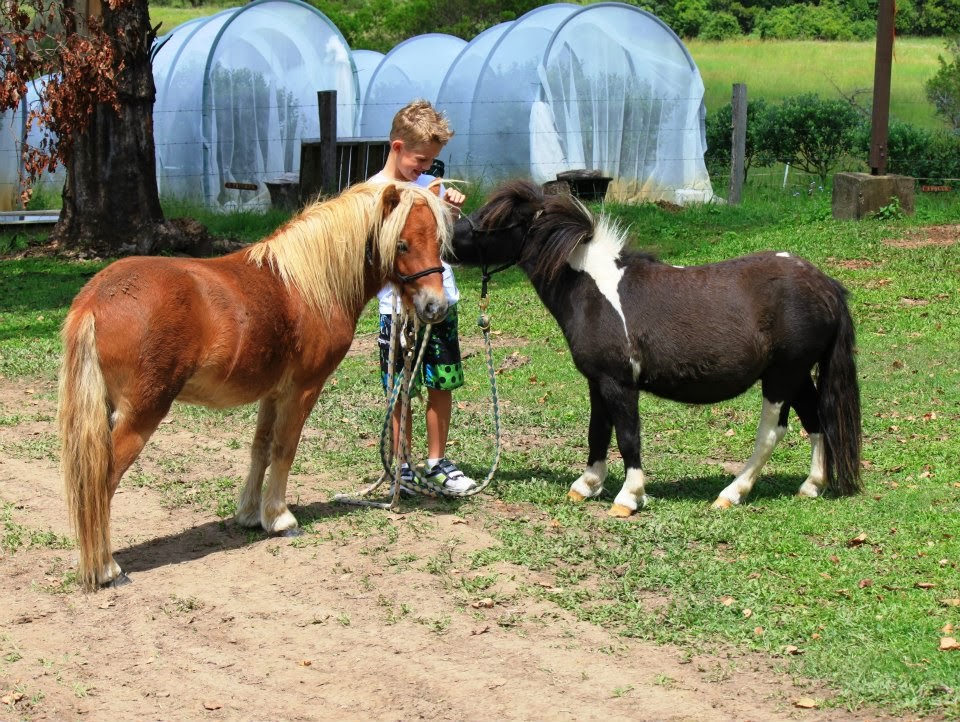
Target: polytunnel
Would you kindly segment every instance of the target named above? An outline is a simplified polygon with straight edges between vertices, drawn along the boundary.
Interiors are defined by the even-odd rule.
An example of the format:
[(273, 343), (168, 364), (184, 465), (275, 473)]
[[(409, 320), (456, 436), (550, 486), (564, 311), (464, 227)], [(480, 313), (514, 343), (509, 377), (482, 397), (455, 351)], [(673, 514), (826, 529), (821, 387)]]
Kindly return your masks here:
[(24, 133), (22, 104), (16, 108), (0, 112), (0, 211), (11, 211), (19, 207), (19, 170), (21, 166), (20, 153), (20, 141)]
[(399, 44), (387, 53), (373, 72), (363, 98), (360, 120), (360, 137), (387, 139), (395, 113), (413, 99), (426, 99), (436, 104), (439, 87), (448, 69), (467, 43), (460, 38), (440, 33), (432, 33), (413, 37)]
[(705, 140), (703, 84), (697, 67), (677, 35), (658, 18), (634, 6), (618, 3), (602, 3), (586, 6), (561, 3), (538, 7), (512, 22), (493, 27), (470, 42), (450, 68), (438, 94), (436, 106), (447, 113), (456, 133), (444, 152), (448, 176), (490, 184), (521, 175), (543, 182), (555, 179), (557, 172), (586, 169), (613, 178), (608, 197), (623, 201), (667, 199), (673, 201), (708, 200), (713, 194), (704, 162)]
[[(23, 168), (22, 151), (24, 143), (30, 146), (39, 147), (47, 132), (34, 121), (27, 127), (29, 110), (39, 108), (39, 94), (49, 76), (42, 76), (27, 83), (27, 94), (17, 108), (0, 113), (0, 211), (12, 211), (21, 209), (20, 198), (20, 175)], [(58, 164), (54, 173), (44, 171), (32, 187), (34, 194), (41, 193), (57, 194), (61, 191), (66, 173), (62, 164)]]
[(337, 91), (337, 134), (348, 137), (354, 135), (359, 105), (357, 75), (350, 49), (339, 30), (322, 12), (299, 0), (256, 0), (252, 3), (183, 24), (158, 40), (152, 61), (157, 92), (154, 115), (158, 184), (160, 195), (228, 208), (267, 202), (266, 182), (299, 172), (301, 139), (319, 136), (317, 91)]
[[(532, 114), (543, 113), (543, 124), (531, 122), (531, 137), (540, 137), (540, 147), (552, 148), (551, 138), (563, 150), (561, 165), (599, 170), (613, 179), (610, 195), (621, 200), (707, 200), (713, 195), (703, 156), (706, 149), (704, 87), (696, 64), (678, 37), (666, 24), (645, 10), (618, 3), (601, 3), (578, 10), (559, 25), (545, 51), (540, 69), (542, 107)], [(531, 172), (536, 176), (541, 163), (557, 162), (555, 154), (540, 158), (535, 144), (531, 156)]]
[(358, 98), (363, 98), (368, 87), (373, 73), (376, 69), (384, 57), (384, 54), (376, 51), (359, 49), (351, 52), (356, 69), (358, 82)]

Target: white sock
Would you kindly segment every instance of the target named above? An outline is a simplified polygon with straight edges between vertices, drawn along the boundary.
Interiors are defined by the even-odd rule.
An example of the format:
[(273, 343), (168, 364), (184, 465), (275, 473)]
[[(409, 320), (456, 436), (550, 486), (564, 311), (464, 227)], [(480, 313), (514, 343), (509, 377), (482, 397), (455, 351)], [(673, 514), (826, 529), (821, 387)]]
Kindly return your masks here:
[(434, 468), (439, 462), (441, 458), (428, 458), (426, 464), (427, 462), (427, 469), (430, 470)]

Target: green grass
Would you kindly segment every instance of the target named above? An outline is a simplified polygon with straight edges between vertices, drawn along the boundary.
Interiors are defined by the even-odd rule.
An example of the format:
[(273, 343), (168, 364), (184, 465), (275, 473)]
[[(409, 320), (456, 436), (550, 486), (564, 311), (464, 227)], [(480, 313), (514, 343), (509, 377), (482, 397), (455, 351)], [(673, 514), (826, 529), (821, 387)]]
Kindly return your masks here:
[[(705, 101), (708, 113), (730, 103), (733, 83), (747, 83), (748, 98), (777, 102), (785, 97), (814, 92), (825, 98), (856, 97), (859, 105), (869, 111), (872, 107), (875, 42), (766, 41), (742, 39), (722, 42), (686, 41), (686, 45), (701, 72), (706, 90)], [(928, 129), (942, 128), (943, 124), (935, 115), (933, 106), (926, 98), (923, 85), (939, 70), (938, 55), (946, 52), (944, 38), (896, 38), (891, 80), (890, 118)]]
[[(632, 241), (677, 264), (697, 264), (771, 247), (805, 255), (847, 285), (858, 334), (863, 416), (865, 493), (857, 497), (799, 500), (793, 497), (809, 466), (809, 447), (794, 424), (745, 505), (721, 514), (708, 507), (729, 478), (719, 462), (742, 462), (751, 453), (760, 404), (756, 389), (729, 403), (693, 407), (642, 397), (645, 461), (653, 505), (625, 522), (604, 514), (622, 480), (622, 466), (613, 461), (605, 498), (574, 506), (565, 501), (566, 490), (585, 464), (588, 396), (559, 329), (516, 268), (494, 276), (490, 290), (504, 450), (496, 481), (482, 498), (440, 503), (454, 513), (479, 517), (499, 543), (466, 559), (472, 578), (449, 589), (465, 599), (487, 594), (504, 562), (556, 579), (555, 587), (522, 584), (517, 593), (547, 598), (582, 618), (622, 635), (676, 644), (689, 653), (755, 654), (801, 682), (814, 679), (828, 690), (821, 706), (878, 707), (892, 715), (960, 717), (957, 653), (937, 651), (945, 625), (960, 626), (960, 570), (960, 443), (954, 439), (960, 408), (960, 245), (911, 247), (888, 242), (917, 234), (922, 225), (958, 222), (960, 203), (955, 196), (918, 196), (915, 217), (842, 223), (831, 219), (829, 193), (795, 195), (753, 190), (741, 207), (710, 205), (671, 213), (652, 205), (607, 208), (629, 225)], [(374, 353), (349, 356), (338, 368), (316, 406), (298, 453), (295, 474), (325, 494), (375, 471), (383, 405)], [(4, 377), (53, 376), (59, 351), (56, 327), (69, 299), (96, 266), (55, 261), (8, 260), (0, 284), (0, 371)], [(493, 446), (488, 383), (475, 316), (480, 280), (478, 270), (463, 268), (457, 274), (463, 296), (460, 313), (468, 383), (457, 392), (450, 453), (475, 477), (488, 472)], [(418, 564), (443, 575), (447, 558), (418, 559), (390, 533), (384, 512), (363, 509), (339, 519), (304, 513), (299, 518), (307, 533), (291, 547), (299, 553), (368, 536), (376, 553), (397, 573)], [(228, 517), (242, 481), (239, 475), (183, 481), (190, 460), (168, 459), (156, 471), (132, 473), (123, 482), (157, 488), (170, 504), (192, 504)], [(249, 444), (254, 408), (217, 412), (177, 406), (174, 423), (232, 449)], [(411, 500), (408, 524), (428, 526), (436, 502)], [(368, 338), (377, 330), (374, 304), (368, 306), (357, 331)], [(451, 621), (447, 617), (424, 617), (421, 622), (442, 635)], [(423, 453), (422, 414), (417, 412), (416, 455)], [(7, 451), (25, 459), (46, 451), (23, 447)], [(509, 515), (488, 503), (491, 497), (512, 506)], [(0, 415), (16, 423), (18, 409), (4, 409)], [(406, 613), (390, 601), (389, 618)], [(725, 666), (716, 675), (737, 674)]]

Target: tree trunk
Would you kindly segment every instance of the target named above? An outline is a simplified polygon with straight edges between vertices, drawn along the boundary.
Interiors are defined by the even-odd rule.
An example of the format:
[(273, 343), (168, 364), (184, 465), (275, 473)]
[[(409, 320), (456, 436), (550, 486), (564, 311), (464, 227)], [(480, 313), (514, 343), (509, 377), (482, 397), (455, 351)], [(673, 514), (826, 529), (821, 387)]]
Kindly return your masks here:
[[(108, 105), (96, 104), (85, 130), (75, 136), (70, 157), (66, 159), (67, 177), (63, 192), (63, 208), (51, 238), (66, 248), (91, 250), (102, 255), (152, 254), (181, 245), (178, 227), (165, 223), (158, 195), (152, 116), (156, 96), (149, 51), (155, 34), (150, 25), (146, 0), (128, 0), (113, 11), (104, 3), (102, 13), (104, 28), (117, 44), (117, 60), (124, 62), (124, 69), (117, 75), (119, 115)], [(86, 12), (97, 13), (99, 2), (69, 1), (83, 17), (77, 29), (82, 32), (86, 25)]]

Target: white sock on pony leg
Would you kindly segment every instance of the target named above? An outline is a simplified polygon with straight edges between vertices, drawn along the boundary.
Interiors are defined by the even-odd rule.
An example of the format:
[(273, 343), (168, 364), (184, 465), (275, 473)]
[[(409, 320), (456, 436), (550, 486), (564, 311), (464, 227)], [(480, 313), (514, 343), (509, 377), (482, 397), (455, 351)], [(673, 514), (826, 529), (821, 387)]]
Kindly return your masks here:
[(568, 493), (568, 498), (573, 501), (580, 501), (600, 495), (603, 491), (603, 484), (607, 475), (607, 465), (605, 461), (599, 461), (589, 466), (584, 473), (572, 484)]
[(727, 508), (740, 503), (750, 492), (763, 467), (769, 459), (776, 445), (786, 433), (786, 427), (778, 425), (782, 402), (772, 403), (764, 399), (753, 454), (733, 482), (722, 491), (713, 505), (714, 508)]
[(799, 489), (798, 495), (813, 498), (820, 496), (826, 487), (825, 447), (822, 433), (809, 434), (811, 446), (811, 464), (810, 473)]
[(645, 493), (645, 474), (641, 469), (631, 468), (626, 471), (625, 483), (615, 498), (611, 511), (611, 515), (620, 516), (615, 510), (619, 507), (631, 513), (640, 508), (646, 507), (650, 499)]

